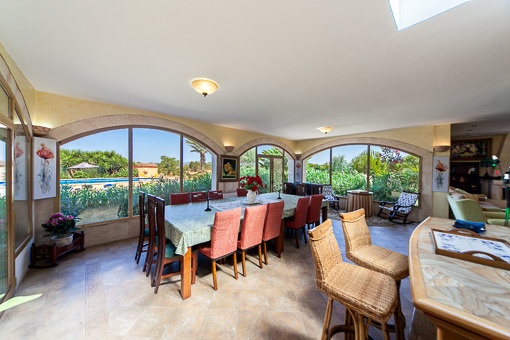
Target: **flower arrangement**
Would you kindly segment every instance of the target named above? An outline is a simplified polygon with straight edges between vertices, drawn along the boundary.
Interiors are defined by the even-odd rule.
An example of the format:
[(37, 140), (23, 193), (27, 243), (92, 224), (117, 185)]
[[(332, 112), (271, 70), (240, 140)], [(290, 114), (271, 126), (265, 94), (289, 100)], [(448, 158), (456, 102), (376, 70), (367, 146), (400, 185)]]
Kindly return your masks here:
[(59, 239), (65, 235), (77, 230), (76, 223), (78, 220), (78, 218), (71, 215), (64, 215), (59, 212), (51, 215), (48, 221), (44, 224), (42, 224), (43, 229), (48, 233), (46, 236), (56, 235)]
[(263, 183), (262, 179), (257, 175), (258, 176), (244, 176), (239, 179), (239, 188), (243, 188), (248, 190), (257, 191), (261, 188), (265, 188), (267, 186), (263, 184)]

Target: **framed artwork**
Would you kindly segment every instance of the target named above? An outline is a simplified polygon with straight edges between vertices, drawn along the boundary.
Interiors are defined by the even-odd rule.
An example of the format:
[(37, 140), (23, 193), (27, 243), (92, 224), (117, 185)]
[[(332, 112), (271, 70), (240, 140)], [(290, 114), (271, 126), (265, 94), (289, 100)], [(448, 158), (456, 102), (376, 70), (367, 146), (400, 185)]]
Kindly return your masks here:
[(238, 165), (239, 167), (239, 161), (238, 157), (226, 156), (221, 156), (221, 159), (220, 164), (221, 168), (219, 172), (220, 174), (220, 181), (237, 181), (239, 172)]
[(51, 139), (36, 137), (32, 138), (34, 143), (33, 150), (34, 150), (33, 159), (34, 163), (33, 182), (34, 199), (39, 199), (56, 197), (56, 141)]
[(434, 166), (433, 173), (433, 192), (448, 192), (449, 182), (449, 156), (435, 156), (433, 162)]
[(451, 150), (451, 159), (454, 160), (482, 160), (480, 159), (491, 157), (491, 139), (479, 139), (477, 140), (464, 140), (452, 141)]

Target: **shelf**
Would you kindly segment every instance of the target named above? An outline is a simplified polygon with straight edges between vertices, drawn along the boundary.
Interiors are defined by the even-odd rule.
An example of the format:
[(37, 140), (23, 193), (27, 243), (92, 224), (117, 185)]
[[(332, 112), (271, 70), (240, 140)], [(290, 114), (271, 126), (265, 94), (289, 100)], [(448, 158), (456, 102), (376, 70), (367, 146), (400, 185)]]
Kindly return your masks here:
[(33, 243), (31, 248), (30, 259), (30, 268), (46, 268), (56, 266), (58, 258), (72, 251), (78, 250), (77, 248), (82, 251), (85, 250), (84, 245), (84, 232), (82, 231), (79, 233), (73, 233), (73, 241), (68, 245), (59, 247), (55, 244), (48, 245), (44, 244), (37, 246)]

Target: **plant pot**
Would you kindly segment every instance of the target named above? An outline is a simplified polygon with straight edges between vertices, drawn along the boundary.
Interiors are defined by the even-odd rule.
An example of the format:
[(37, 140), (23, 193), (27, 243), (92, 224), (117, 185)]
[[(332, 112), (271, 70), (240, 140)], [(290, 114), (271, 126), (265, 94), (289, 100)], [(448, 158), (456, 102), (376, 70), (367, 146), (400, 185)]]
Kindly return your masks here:
[(254, 204), (257, 196), (256, 192), (251, 190), (247, 190), (247, 203), (250, 204)]
[(69, 245), (73, 242), (73, 233), (60, 236), (62, 235), (57, 235), (51, 236), (51, 242), (56, 244), (57, 247), (63, 247)]

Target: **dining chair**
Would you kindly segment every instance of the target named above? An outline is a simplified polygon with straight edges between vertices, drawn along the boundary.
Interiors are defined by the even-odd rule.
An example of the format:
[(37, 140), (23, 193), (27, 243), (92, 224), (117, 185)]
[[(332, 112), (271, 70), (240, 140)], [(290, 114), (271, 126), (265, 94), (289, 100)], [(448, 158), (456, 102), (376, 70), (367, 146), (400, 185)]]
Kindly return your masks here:
[[(321, 339), (330, 339), (335, 333), (340, 332), (350, 333), (354, 332), (354, 339), (368, 339), (368, 328), (372, 320), (380, 323), (385, 339), (389, 339), (389, 329), (387, 322), (395, 309), (397, 298), (397, 289), (394, 281), (391, 277), (375, 271), (349, 263), (343, 262), (342, 257), (338, 243), (333, 232), (332, 222), (330, 219), (308, 232), (310, 239), (310, 246), (316, 272), (316, 286), (328, 298)], [(345, 324), (330, 327), (334, 300), (345, 306)]]
[(149, 232), (148, 227), (146, 221), (146, 211), (145, 206), (146, 196), (145, 192), (140, 192), (138, 201), (139, 205), (139, 235), (136, 253), (135, 254), (135, 259), (137, 264), (139, 263), (142, 253), (147, 251), (149, 236)]
[[(281, 234), (282, 217), (284, 208), (284, 201), (269, 203), (267, 205), (267, 210), (265, 218), (263, 232), (262, 237), (264, 257), (264, 263), (268, 266), (267, 247), (267, 242), (276, 238)], [(281, 253), (276, 253), (279, 258), (281, 257)]]
[(308, 208), (310, 200), (310, 196), (305, 196), (298, 199), (294, 215), (293, 217), (285, 220), (284, 223), (284, 227), (294, 230), (295, 236), (296, 246), (299, 250), (298, 230), (300, 229), (302, 230), (305, 243), (307, 243), (306, 230), (305, 232), (307, 214), (308, 212)]
[(264, 224), (267, 209), (267, 205), (258, 205), (260, 206), (246, 207), (241, 228), (240, 237), (237, 243), (237, 249), (240, 251), (242, 259), (243, 276), (246, 277), (246, 251), (252, 248), (258, 247), (259, 267), (262, 268), (262, 251), (261, 247)]
[(238, 188), (236, 189), (237, 195), (237, 197), (246, 197), (247, 195), (247, 189), (242, 188)]
[(206, 201), (207, 199), (207, 195), (205, 191), (202, 191), (198, 192), (191, 192), (190, 194), (191, 198), (191, 202), (199, 202)]
[(311, 184), (311, 195), (320, 194), (322, 194), (323, 189), (323, 185), (319, 184)]
[(147, 194), (147, 220), (149, 237), (148, 238), (148, 245), (145, 263), (144, 262), (143, 272), (145, 272), (147, 277), (148, 277), (151, 271), (152, 267), (156, 262), (155, 257), (157, 253), (156, 228), (155, 211), (155, 202), (156, 196), (151, 194)]
[(401, 280), (409, 276), (409, 271), (408, 256), (399, 253), (382, 247), (377, 246), (372, 244), (370, 232), (366, 222), (364, 208), (352, 212), (340, 214), (345, 241), (346, 255), (348, 259), (358, 265), (374, 271), (382, 273), (389, 276), (395, 281), (397, 289), (397, 304), (394, 317), (395, 323), (392, 330), (396, 332), (397, 339), (404, 339), (405, 318), (401, 310), (401, 304), (399, 291)]
[[(166, 238), (165, 231), (165, 202), (162, 198), (156, 197), (155, 199), (156, 213), (157, 247), (158, 251), (156, 257), (156, 266), (151, 278), (151, 286), (155, 287), (153, 292), (157, 294), (162, 279), (168, 278), (177, 275), (182, 275), (183, 265), (182, 267), (183, 256), (176, 254), (176, 247), (170, 240)], [(197, 258), (198, 258), (196, 250), (192, 254), (191, 268), (192, 266), (192, 276), (191, 283), (194, 284), (196, 279)], [(174, 263), (179, 262), (179, 271), (164, 273), (165, 267)]]
[(222, 199), (224, 198), (222, 190), (211, 190), (208, 192), (208, 196), (210, 200), (215, 200)]
[(294, 194), (293, 185), (295, 183), (289, 182), (284, 182), (283, 184), (282, 193), (287, 194)]
[(241, 215), (241, 207), (233, 209), (224, 211), (220, 211), (215, 213), (214, 223), (211, 232), (211, 241), (205, 244), (199, 245), (199, 252), (211, 260), (213, 278), (214, 290), (218, 290), (217, 276), (216, 271), (216, 261), (227, 257), (233, 255), (234, 275), (235, 279), (238, 280), (237, 259), (236, 253), (237, 251), (237, 244)]
[(322, 194), (317, 194), (310, 196), (310, 202), (307, 213), (306, 222), (308, 229), (311, 229), (311, 226), (314, 227), (320, 224), (321, 214), (322, 201), (324, 197)]
[(307, 191), (306, 184), (304, 183), (297, 183), (296, 186), (296, 195), (301, 196), (305, 196), (307, 195)]
[(170, 193), (170, 197), (169, 195), (170, 201), (170, 205), (172, 205), (185, 204), (190, 203), (190, 194), (187, 192), (183, 193)]

